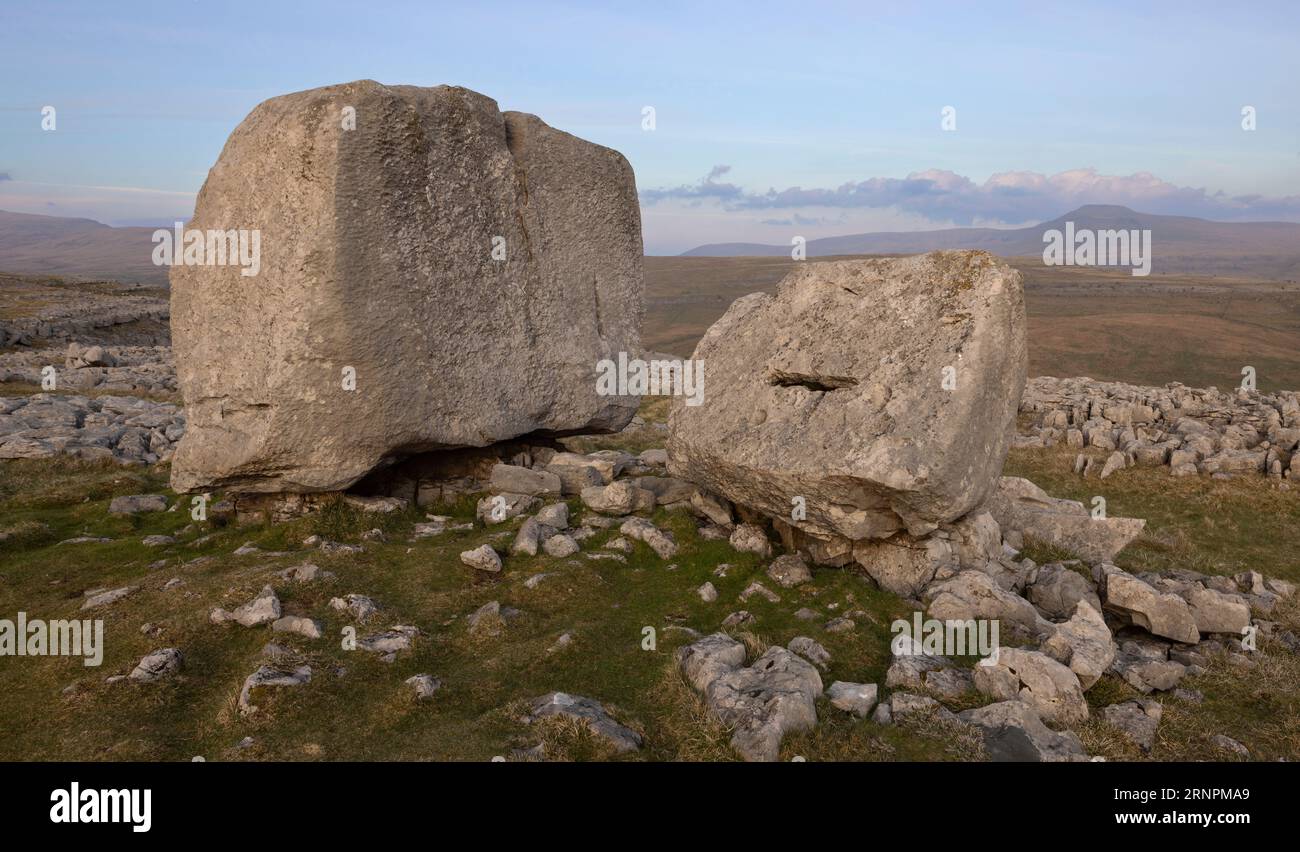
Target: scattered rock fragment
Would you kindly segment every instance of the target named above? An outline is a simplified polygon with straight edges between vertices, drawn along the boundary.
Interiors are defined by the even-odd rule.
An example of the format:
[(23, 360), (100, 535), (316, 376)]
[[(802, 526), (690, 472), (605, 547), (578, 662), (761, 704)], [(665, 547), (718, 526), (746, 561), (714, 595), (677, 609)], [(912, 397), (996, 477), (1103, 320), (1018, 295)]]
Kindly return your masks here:
[(86, 599), (83, 603), (81, 610), (89, 610), (114, 603), (136, 592), (139, 587), (130, 586), (109, 590), (97, 590), (86, 592)]
[(219, 607), (212, 610), (210, 614), (210, 621), (215, 624), (234, 621), (245, 627), (252, 627), (273, 622), (281, 617), (281, 604), (273, 588), (269, 585), (264, 587), (254, 599), (231, 612)]
[(109, 514), (123, 515), (158, 512), (167, 510), (167, 501), (164, 495), (154, 494), (152, 495), (135, 495), (114, 497), (110, 503)]
[(1104, 720), (1110, 725), (1116, 728), (1144, 752), (1149, 752), (1154, 745), (1157, 729), (1162, 716), (1163, 708), (1159, 703), (1150, 699), (1137, 699), (1105, 707), (1102, 712)]
[(253, 690), (264, 687), (286, 688), (301, 685), (309, 682), (313, 672), (310, 666), (301, 666), (291, 670), (263, 665), (246, 679), (241, 689), (238, 699), (238, 707), (241, 714), (251, 715), (257, 712), (259, 708), (251, 703)]
[(163, 648), (152, 652), (144, 656), (128, 676), (133, 681), (144, 683), (149, 683), (165, 678), (179, 671), (183, 663), (183, 655), (178, 648)]
[(801, 554), (795, 553), (779, 556), (768, 566), (767, 573), (768, 577), (784, 588), (791, 588), (802, 584), (811, 581), (812, 575), (806, 562)]
[(1076, 735), (1069, 731), (1057, 732), (1050, 730), (1031, 706), (1019, 700), (1006, 700), (963, 712), (957, 715), (964, 722), (975, 725), (983, 730), (985, 750), (990, 760), (998, 762), (1067, 762), (1087, 759), (1086, 752)]
[(787, 644), (787, 648), (807, 660), (821, 670), (825, 671), (831, 660), (831, 656), (822, 645), (809, 637), (800, 636), (794, 638)]
[(866, 684), (838, 681), (834, 681), (827, 690), (826, 694), (832, 706), (855, 715), (860, 718), (866, 718), (875, 706), (877, 701), (878, 689), (877, 684)]
[(534, 699), (527, 719), (529, 723), (556, 716), (572, 719), (585, 725), (592, 734), (607, 743), (619, 754), (638, 750), (643, 742), (640, 734), (614, 720), (601, 703), (593, 699), (560, 692), (552, 692)]
[(319, 639), (322, 635), (319, 623), (310, 618), (290, 615), (281, 617), (272, 622), (272, 632), (282, 632), (293, 633), (311, 639)]
[(462, 563), (477, 570), (497, 573), (502, 570), (502, 563), (500, 557), (489, 543), (469, 551), (463, 552), (459, 555)]
[(432, 698), (441, 687), (441, 680), (428, 674), (418, 674), (404, 680), (404, 684), (410, 686), (417, 701), (426, 701)]

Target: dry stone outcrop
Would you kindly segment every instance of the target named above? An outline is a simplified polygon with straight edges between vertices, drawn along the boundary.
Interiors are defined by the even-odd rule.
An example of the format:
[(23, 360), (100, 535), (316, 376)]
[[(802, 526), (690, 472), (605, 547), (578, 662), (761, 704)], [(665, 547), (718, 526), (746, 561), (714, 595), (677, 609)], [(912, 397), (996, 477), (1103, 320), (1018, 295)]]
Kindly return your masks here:
[(1085, 456), (1079, 471), (1087, 476), (1104, 473), (1117, 452), (1119, 467), (1168, 467), (1170, 475), (1267, 475), (1277, 479), (1294, 478), (1300, 471), (1300, 393), (1289, 391), (1262, 393), (1255, 390), (1186, 387), (1179, 383), (1150, 387), (1080, 378), (1037, 377), (1027, 383), (1020, 410), (1034, 416), (1029, 429), (1017, 439), (1017, 446), (1040, 447), (1063, 445), (1110, 454)]

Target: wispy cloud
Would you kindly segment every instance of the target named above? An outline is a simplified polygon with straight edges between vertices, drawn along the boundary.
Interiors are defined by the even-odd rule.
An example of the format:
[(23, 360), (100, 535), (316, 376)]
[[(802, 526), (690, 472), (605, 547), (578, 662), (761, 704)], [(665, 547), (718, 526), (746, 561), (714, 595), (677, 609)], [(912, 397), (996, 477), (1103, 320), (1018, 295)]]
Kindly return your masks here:
[(721, 201), (730, 205), (742, 204), (745, 197), (744, 192), (739, 186), (729, 183), (717, 182), (719, 178), (731, 171), (731, 166), (719, 164), (713, 167), (708, 174), (696, 184), (668, 188), (641, 190), (640, 195), (643, 202), (650, 204), (669, 199), (699, 202), (707, 200)]
[[(1300, 219), (1300, 196), (1229, 195), (1200, 188), (1179, 186), (1145, 172), (1122, 176), (1100, 174), (1095, 168), (1074, 169), (1050, 175), (1027, 171), (1001, 172), (980, 183), (948, 170), (932, 169), (912, 173), (903, 178), (875, 177), (830, 188), (793, 187), (756, 193), (717, 179), (731, 170), (729, 166), (716, 166), (698, 184), (643, 190), (640, 198), (647, 206), (671, 199), (696, 203), (717, 202), (726, 211), (890, 208), (938, 222), (965, 224), (980, 222), (1020, 223), (1048, 219), (1084, 204), (1121, 204), (1144, 212), (1235, 220)], [(797, 214), (789, 220), (799, 223)]]

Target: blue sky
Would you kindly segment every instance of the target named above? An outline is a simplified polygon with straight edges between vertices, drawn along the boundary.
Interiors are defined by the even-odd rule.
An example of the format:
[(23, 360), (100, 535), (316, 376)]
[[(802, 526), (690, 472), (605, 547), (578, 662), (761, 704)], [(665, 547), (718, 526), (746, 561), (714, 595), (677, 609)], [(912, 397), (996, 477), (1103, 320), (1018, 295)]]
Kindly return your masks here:
[[(704, 242), (742, 240), (788, 243), (790, 237), (973, 224), (1018, 225), (1058, 215), (1082, 202), (1123, 203), (1141, 210), (1239, 220), (1300, 218), (1300, 3), (1281, 3), (680, 3), (258, 2), (0, 2), (0, 209), (95, 218), (115, 224), (154, 224), (190, 214), (195, 194), (231, 130), (257, 102), (277, 94), (361, 78), (390, 83), (463, 85), (625, 154), (637, 172), (648, 252), (671, 254)], [(57, 107), (57, 130), (41, 130), (41, 107)], [(1241, 109), (1255, 107), (1257, 130), (1243, 131)], [(956, 108), (956, 130), (940, 126), (944, 106)], [(656, 128), (642, 129), (642, 108), (655, 107)]]

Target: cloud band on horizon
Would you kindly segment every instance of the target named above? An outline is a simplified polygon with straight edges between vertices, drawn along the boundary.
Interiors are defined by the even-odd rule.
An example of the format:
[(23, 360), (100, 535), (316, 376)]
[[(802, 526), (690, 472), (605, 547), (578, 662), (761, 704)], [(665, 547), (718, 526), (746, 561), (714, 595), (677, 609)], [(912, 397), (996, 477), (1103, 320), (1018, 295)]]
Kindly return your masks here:
[(1300, 196), (1229, 195), (1200, 188), (1176, 186), (1145, 171), (1126, 176), (1100, 175), (1095, 168), (1074, 169), (1049, 175), (1028, 171), (1001, 171), (981, 184), (949, 170), (931, 169), (912, 173), (903, 178), (875, 177), (830, 188), (793, 187), (761, 193), (746, 192), (740, 185), (717, 180), (732, 170), (728, 165), (717, 165), (698, 184), (641, 190), (640, 197), (644, 206), (672, 200), (697, 205), (712, 201), (728, 212), (764, 210), (894, 208), (932, 221), (968, 225), (978, 222), (1020, 223), (1050, 219), (1070, 209), (1089, 204), (1118, 204), (1151, 213), (1228, 220), (1300, 220)]

